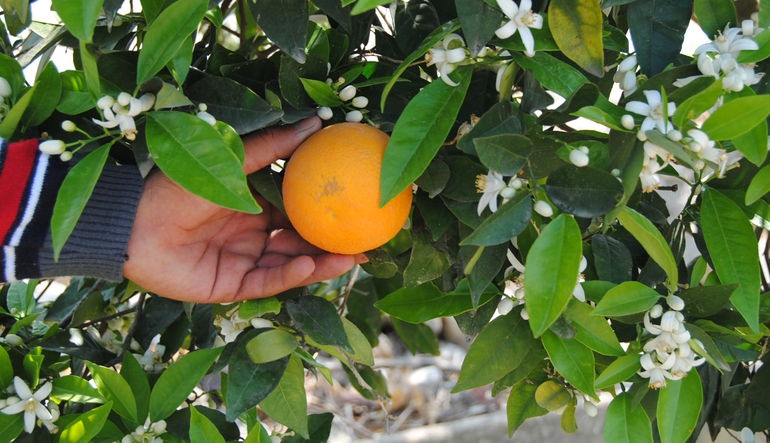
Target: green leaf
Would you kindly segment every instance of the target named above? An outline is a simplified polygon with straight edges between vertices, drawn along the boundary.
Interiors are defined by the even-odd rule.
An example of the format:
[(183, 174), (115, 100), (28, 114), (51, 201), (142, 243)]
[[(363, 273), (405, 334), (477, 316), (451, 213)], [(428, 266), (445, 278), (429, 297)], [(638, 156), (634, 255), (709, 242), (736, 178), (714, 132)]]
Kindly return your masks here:
[(24, 431), (24, 414), (16, 414), (12, 415), (0, 414), (0, 435), (3, 442), (14, 442), (21, 432)]
[(751, 225), (740, 207), (730, 199), (712, 188), (708, 188), (703, 194), (701, 209), (701, 226), (705, 242), (718, 277), (723, 284), (740, 284), (730, 298), (731, 302), (754, 331), (759, 331), (760, 272), (757, 240)]
[(495, 31), (499, 28), (502, 21), (502, 15), (490, 6), (483, 0), (455, 0), (454, 2), (466, 42), (472, 57), (476, 57), (492, 37)]
[(391, 321), (398, 336), (410, 352), (414, 355), (420, 353), (435, 355), (439, 355), (439, 344), (436, 335), (431, 328), (424, 324), (415, 324), (406, 322), (393, 318)]
[(567, 321), (575, 330), (575, 339), (598, 353), (605, 355), (616, 356), (625, 354), (614, 331), (606, 319), (600, 316), (592, 315), (593, 308), (586, 304), (575, 299), (570, 302), (564, 313), (564, 317)]
[(107, 403), (80, 415), (72, 421), (62, 430), (58, 442), (68, 442), (77, 443), (90, 441), (97, 436), (104, 426), (111, 411), (112, 403)]
[(461, 368), (457, 383), (451, 392), (457, 392), (485, 385), (503, 377), (520, 365), (532, 347), (537, 345), (530, 332), (527, 322), (521, 318), (518, 311), (507, 315), (496, 318), (485, 327), (470, 346)]
[(711, 79), (710, 85), (702, 89), (696, 94), (688, 98), (678, 105), (673, 116), (673, 121), (676, 127), (682, 128), (686, 126), (690, 120), (694, 120), (710, 109), (723, 94), (722, 82)]
[(604, 441), (608, 442), (627, 443), (653, 443), (653, 438), (652, 429), (650, 421), (642, 405), (637, 402), (632, 394), (627, 392), (619, 395), (612, 401), (608, 407), (603, 432)]
[(52, 386), (51, 396), (60, 400), (81, 403), (105, 403), (105, 397), (86, 380), (80, 377), (73, 375), (65, 375), (52, 380)]
[(612, 175), (606, 171), (590, 167), (579, 167), (571, 165), (566, 165), (551, 174), (545, 187), (546, 193), (553, 204), (562, 211), (579, 217), (590, 218), (606, 214), (615, 207), (623, 196), (623, 188), (621, 183)]
[(13, 379), (14, 372), (11, 360), (9, 355), (7, 351), (4, 347), (0, 347), (0, 385), (5, 386), (9, 386)]
[(569, 383), (584, 393), (593, 397), (597, 397), (594, 390), (595, 371), (594, 366), (594, 356), (592, 351), (581, 343), (574, 339), (565, 339), (558, 336), (550, 331), (545, 331), (541, 339), (544, 346), (554, 367), (564, 378)]
[(591, 252), (593, 256), (594, 264), (597, 274), (599, 280), (621, 283), (632, 279), (633, 264), (633, 260), (630, 252), (624, 243), (612, 237), (601, 234), (596, 234), (591, 237)]
[(532, 71), (543, 87), (553, 91), (565, 98), (570, 97), (580, 89), (588, 80), (580, 71), (569, 64), (549, 54), (542, 52), (538, 52), (532, 57), (528, 57), (522, 54), (516, 53), (512, 54), (513, 60), (523, 68)]
[(593, 314), (598, 315), (612, 317), (617, 317), (635, 314), (647, 311), (658, 302), (661, 297), (655, 290), (637, 281), (626, 281), (610, 289), (599, 302), (594, 309)]
[(128, 352), (123, 354), (123, 361), (121, 365), (120, 374), (128, 383), (135, 397), (137, 408), (137, 416), (140, 423), (146, 419), (149, 408), (149, 402), (151, 390), (147, 375), (133, 354)]
[[(469, 266), (473, 268), (467, 276), (471, 298), (474, 308), (478, 307), (482, 303), (484, 295), (489, 294), (490, 285), (495, 278), (499, 273), (506, 261), (507, 244), (498, 244), (500, 245), (478, 247), (466, 263), (464, 271), (468, 272)], [(462, 249), (460, 253), (464, 255), (466, 249)], [(492, 292), (498, 292), (495, 287)], [(459, 285), (455, 292), (459, 292)], [(463, 247), (471, 249), (475, 247)]]
[(471, 69), (460, 69), (455, 79), (460, 85), (453, 88), (442, 81), (435, 81), (428, 85), (411, 100), (397, 120), (383, 158), (380, 188), (380, 204), (384, 205), (410, 185), (424, 172), (446, 139), (464, 100), (470, 81)]
[(467, 245), (490, 246), (505, 243), (517, 236), (527, 228), (531, 219), (533, 203), (529, 194), (522, 192), (515, 198), (501, 205), (496, 212), (488, 217), (469, 235), (461, 241), (460, 245)]
[(702, 130), (708, 134), (711, 139), (719, 141), (731, 139), (746, 133), (761, 123), (765, 121), (770, 114), (770, 96), (766, 95), (750, 95), (752, 96), (739, 97), (724, 104), (712, 113), (708, 119), (703, 123)]
[(455, 316), (473, 309), (471, 298), (467, 293), (446, 293), (440, 290), (432, 283), (426, 283), (419, 286), (401, 288), (389, 294), (374, 304), (374, 306), (392, 316), (411, 323), (421, 323), (436, 318)]
[(94, 108), (95, 104), (94, 99), (87, 87), (83, 71), (62, 71), (60, 74), (62, 91), (60, 99), (57, 105), (56, 110), (64, 114), (71, 115), (75, 115), (80, 114)]
[(736, 149), (744, 154), (745, 158), (757, 166), (762, 166), (767, 156), (768, 125), (766, 121), (762, 121), (747, 132), (733, 138), (732, 141)]
[(228, 377), (225, 394), (225, 404), (227, 408), (226, 414), (227, 420), (232, 421), (248, 410), (254, 407), (266, 397), (277, 385), (287, 365), (289, 357), (264, 364), (254, 364), (246, 352), (245, 345), (252, 338), (261, 331), (256, 330), (241, 334), (243, 338), (239, 336), (236, 342), (236, 348), (228, 361), (229, 373), (238, 375)]
[(76, 38), (82, 41), (91, 42), (98, 17), (102, 11), (104, 0), (75, 1), (67, 0), (52, 0), (52, 6), (61, 19), (64, 23), (70, 33)]
[(639, 64), (643, 73), (650, 77), (663, 71), (665, 67), (675, 59), (680, 53), (685, 33), (692, 15), (692, 3), (673, 0), (640, 0), (628, 4), (627, 15), (635, 19), (628, 21), (629, 28)]
[(525, 380), (512, 386), (507, 401), (506, 412), (508, 424), (508, 432), (510, 437), (525, 421), (530, 418), (546, 415), (548, 411), (537, 404), (535, 400), (535, 393), (537, 386)]
[[(351, 15), (357, 15), (368, 11), (376, 7), (381, 5), (390, 4), (391, 2), (387, 0), (357, 0), (351, 12)], [(348, 1), (348, 3), (352, 3), (352, 1)]]
[(280, 359), (289, 355), (297, 348), (298, 343), (294, 335), (282, 329), (273, 329), (260, 333), (246, 344), (246, 351), (254, 363), (264, 363)]
[(87, 203), (91, 196), (109, 155), (111, 144), (105, 144), (76, 163), (68, 173), (59, 189), (51, 220), (51, 234), (55, 260), (57, 260), (67, 240), (74, 230), (81, 215)]
[(156, 74), (172, 60), (190, 34), (194, 32), (206, 12), (208, 5), (208, 0), (188, 0), (175, 2), (165, 8), (147, 28), (137, 63), (137, 71), (136, 84), (141, 85)]
[(338, 346), (349, 352), (353, 351), (349, 343), (340, 317), (332, 303), (320, 297), (312, 296), (286, 301), (285, 307), (289, 315), (301, 331), (309, 336), (316, 342), (320, 344)]
[(261, 317), (266, 314), (277, 314), (281, 311), (282, 303), (278, 298), (272, 297), (246, 301), (241, 304), (238, 312), (240, 317), (244, 319), (250, 319), (256, 317)]
[(7, 140), (11, 139), (17, 130), (22, 117), (30, 103), (34, 94), (35, 88), (34, 87), (26, 91), (7, 113), (2, 121), (0, 121), (0, 137), (1, 137)]
[(148, 148), (154, 161), (167, 176), (189, 191), (224, 207), (249, 213), (260, 213), (261, 209), (256, 202), (248, 186), (243, 168), (239, 160), (216, 130), (207, 123), (193, 115), (174, 111), (158, 111), (147, 114), (146, 136)]
[(579, 66), (596, 77), (602, 77), (604, 73), (604, 55), (602, 25), (603, 21), (603, 16), (600, 3), (592, 0), (552, 0), (548, 7), (548, 25), (555, 41), (562, 52)]
[(763, 167), (755, 174), (746, 190), (745, 201), (746, 206), (751, 205), (756, 202), (770, 191), (770, 165)]
[(641, 354), (627, 354), (619, 357), (607, 366), (597, 377), (594, 384), (597, 389), (604, 389), (609, 388), (618, 383), (626, 381), (637, 373), (641, 369), (640, 362)]
[(214, 424), (204, 415), (194, 407), (190, 407), (190, 423), (189, 434), (191, 443), (225, 443), (225, 439)]
[(660, 434), (661, 443), (673, 443), (686, 441), (693, 432), (696, 426), (703, 402), (703, 389), (698, 371), (692, 370), (682, 379), (668, 382), (666, 387), (661, 389), (658, 397), (656, 418), (658, 430)]
[(153, 387), (150, 395), (149, 412), (150, 421), (155, 422), (164, 419), (171, 415), (177, 408), (189, 395), (208, 371), (211, 366), (221, 353), (223, 348), (213, 348), (211, 349), (201, 349), (184, 355), (163, 371)]
[(407, 287), (420, 285), (426, 283), (442, 276), (450, 268), (450, 264), (447, 254), (435, 248), (427, 236), (421, 235), (414, 235), (414, 241), (408, 262), (403, 272), (403, 285)]
[(184, 90), (190, 99), (207, 104), (207, 111), (217, 119), (222, 121), (233, 127), (239, 135), (247, 134), (274, 124), (280, 119), (283, 113), (280, 109), (275, 108), (246, 86), (227, 78), (209, 75), (204, 75), (201, 79), (193, 83)]
[(696, 286), (681, 290), (677, 295), (681, 297), (685, 302), (685, 307), (683, 312), (687, 318), (702, 318), (714, 315), (726, 308), (732, 295), (738, 287), (738, 283), (729, 285)]
[(134, 424), (138, 424), (136, 403), (135, 398), (127, 381), (116, 372), (108, 368), (87, 362), (87, 365), (91, 373), (98, 390), (108, 401), (112, 402), (112, 409), (119, 415)]
[(252, 426), (243, 442), (245, 443), (272, 443), (272, 441), (269, 434), (262, 424), (258, 422)]
[(93, 100), (101, 95), (101, 84), (96, 53), (96, 47), (83, 41), (80, 41), (79, 54), (80, 56), (87, 87), (91, 94)]
[(304, 63), (306, 59), (305, 48), (307, 37), (308, 8), (306, 0), (273, 0), (271, 1), (262, 1), (250, 2), (249, 6), (254, 19), (267, 36), (271, 40), (287, 54), (299, 63)]
[(263, 400), (259, 404), (260, 408), (271, 418), (293, 430), (305, 438), (309, 438), (307, 404), (306, 392), (304, 387), (305, 375), (301, 360), (294, 355), (289, 361), (287, 368), (274, 390)]
[(667, 273), (669, 287), (674, 287), (679, 281), (677, 264), (672, 251), (668, 244), (658, 229), (654, 226), (652, 222), (638, 212), (628, 207), (625, 207), (618, 213), (617, 218), (626, 230), (638, 241), (653, 260)]
[(694, 13), (698, 23), (707, 36), (713, 38), (728, 25), (735, 25), (739, 23), (736, 17), (736, 9), (732, 0), (694, 0)]
[(336, 107), (342, 105), (343, 103), (338, 94), (334, 91), (330, 85), (325, 82), (317, 80), (305, 78), (300, 78), (301, 81), (306, 93), (320, 106)]
[[(521, 132), (521, 124), (516, 110), (510, 101), (502, 101), (491, 106), (472, 127), (469, 132), (461, 137), (457, 144), (458, 148), (467, 153), (472, 154), (476, 154), (475, 141), (476, 139), (508, 134), (517, 134)], [(516, 145), (507, 143), (506, 139), (504, 138), (505, 145), (498, 148), (494, 145), (491, 152), (494, 154), (500, 153), (504, 155), (494, 155), (490, 157), (490, 161), (494, 161), (495, 165), (511, 166), (513, 164), (507, 163), (506, 152)], [(523, 139), (508, 139), (508, 141), (525, 143), (531, 146), (531, 140), (527, 138)], [(486, 166), (490, 169), (498, 170), (490, 166)]]
[(52, 62), (48, 62), (36, 80), (31, 100), (22, 118), (22, 123), (24, 127), (31, 128), (39, 125), (49, 118), (56, 108), (60, 99), (62, 88), (62, 82), (59, 74), (55, 66)]
[(578, 279), (578, 273), (582, 255), (582, 240), (579, 226), (573, 217), (566, 215), (560, 215), (546, 226), (530, 248), (525, 263), (526, 268), (524, 275), (526, 298), (526, 308), (530, 318), (529, 324), (535, 337), (541, 336), (561, 314), (571, 298)]
[(479, 157), (480, 162), (489, 169), (506, 176), (516, 176), (526, 164), (527, 158), (519, 153), (532, 151), (532, 142), (529, 138), (519, 134), (504, 133), (506, 134), (501, 134), (477, 137), (472, 139), (475, 150)]

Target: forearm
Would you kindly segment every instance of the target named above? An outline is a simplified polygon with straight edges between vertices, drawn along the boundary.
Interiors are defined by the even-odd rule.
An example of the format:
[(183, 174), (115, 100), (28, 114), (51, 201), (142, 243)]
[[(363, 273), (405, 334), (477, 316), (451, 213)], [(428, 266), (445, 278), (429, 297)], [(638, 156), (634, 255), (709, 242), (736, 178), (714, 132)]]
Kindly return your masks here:
[(50, 231), (50, 219), (58, 190), (70, 164), (62, 162), (56, 157), (37, 152), (37, 141), (4, 145), (3, 155), (0, 159), (0, 207), (5, 224), (1, 225), (2, 250), (0, 260), (2, 281), (30, 278), (82, 275), (113, 280), (121, 280), (126, 247), (131, 230), (138, 200), (142, 192), (143, 180), (135, 167), (108, 165), (103, 172), (96, 187), (75, 228), (64, 247), (58, 261), (54, 261)]

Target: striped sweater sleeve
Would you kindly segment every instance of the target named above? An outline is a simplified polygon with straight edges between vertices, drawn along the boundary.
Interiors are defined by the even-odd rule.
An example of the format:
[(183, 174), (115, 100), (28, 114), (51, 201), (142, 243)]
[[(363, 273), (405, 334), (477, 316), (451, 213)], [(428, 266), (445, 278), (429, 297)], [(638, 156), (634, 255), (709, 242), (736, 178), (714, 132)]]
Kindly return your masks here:
[(9, 143), (0, 138), (0, 250), (0, 281), (8, 282), (26, 278), (39, 278), (65, 276), (87, 276), (116, 281), (121, 279), (125, 253), (143, 183), (141, 176), (135, 167), (107, 165), (73, 232), (64, 247), (58, 261), (54, 261), (50, 229), (50, 220), (58, 191), (70, 165), (38, 150), (38, 139)]

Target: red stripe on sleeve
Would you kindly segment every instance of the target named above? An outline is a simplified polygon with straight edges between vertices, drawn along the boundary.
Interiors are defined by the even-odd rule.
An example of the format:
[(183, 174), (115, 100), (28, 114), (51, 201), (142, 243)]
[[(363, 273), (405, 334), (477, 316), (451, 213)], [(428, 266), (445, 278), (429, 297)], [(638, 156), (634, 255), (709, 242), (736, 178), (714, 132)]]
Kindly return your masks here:
[(18, 215), (24, 211), (22, 204), (25, 190), (33, 172), (38, 149), (38, 139), (32, 139), (9, 144), (3, 167), (0, 171), (0, 241), (5, 241)]

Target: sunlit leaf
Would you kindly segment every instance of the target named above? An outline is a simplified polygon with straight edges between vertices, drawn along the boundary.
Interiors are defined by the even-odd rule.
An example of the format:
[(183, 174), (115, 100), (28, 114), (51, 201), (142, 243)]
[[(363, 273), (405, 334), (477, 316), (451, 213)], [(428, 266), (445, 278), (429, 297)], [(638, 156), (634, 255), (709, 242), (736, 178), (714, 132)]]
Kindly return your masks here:
[(57, 0), (52, 0), (52, 6), (71, 34), (81, 41), (91, 42), (98, 17), (102, 11), (104, 0), (77, 1)]
[(666, 387), (662, 388), (658, 397), (656, 419), (657, 417), (657, 427), (660, 434), (661, 443), (673, 443), (685, 441), (693, 432), (697, 423), (703, 401), (703, 390), (700, 377), (696, 370), (692, 370), (683, 379), (668, 382)]
[(553, 0), (549, 3), (548, 12), (548, 24), (554, 39), (563, 53), (586, 71), (597, 77), (602, 77), (604, 73), (604, 54), (602, 28), (603, 16), (600, 3), (592, 0)]
[(104, 426), (111, 411), (112, 403), (108, 403), (95, 408), (78, 416), (61, 430), (58, 442), (78, 443), (92, 440), (97, 436)]
[(615, 333), (606, 319), (600, 316), (591, 315), (593, 310), (587, 303), (580, 302), (575, 299), (568, 306), (564, 313), (564, 317), (567, 321), (575, 330), (575, 339), (595, 351), (601, 354), (615, 356), (622, 355), (624, 352)]
[(746, 191), (745, 200), (745, 205), (750, 205), (756, 202), (770, 191), (770, 164), (760, 169), (752, 179)]
[(614, 398), (608, 407), (603, 433), (604, 441), (610, 442), (627, 443), (653, 443), (653, 438), (652, 429), (650, 420), (645, 411), (643, 406), (634, 400), (634, 396), (629, 393), (623, 393)]
[(530, 318), (529, 324), (535, 337), (542, 335), (561, 314), (566, 307), (577, 284), (578, 272), (582, 254), (582, 241), (580, 229), (574, 218), (566, 215), (561, 215), (548, 224), (537, 238), (527, 254), (525, 274), (526, 308)]
[(724, 30), (725, 26), (738, 24), (739, 23), (736, 17), (736, 9), (732, 0), (694, 0), (694, 13), (698, 23), (708, 37), (713, 38), (719, 32)]
[(594, 387), (595, 373), (594, 353), (588, 348), (575, 339), (568, 339), (562, 338), (550, 331), (546, 331), (542, 336), (542, 341), (552, 363), (557, 371), (573, 386), (589, 396), (595, 397)]
[(595, 381), (595, 387), (598, 389), (605, 389), (627, 380), (641, 370), (640, 361), (640, 354), (627, 354), (619, 357), (607, 366), (597, 377)]
[(737, 98), (726, 103), (715, 110), (703, 124), (702, 129), (708, 134), (710, 138), (717, 141), (730, 139), (746, 133), (762, 122), (764, 122), (770, 114), (770, 96), (766, 95), (752, 95)]
[[(446, 139), (462, 104), (470, 82), (471, 70), (463, 69), (458, 71), (455, 79), (460, 85), (454, 88), (441, 81), (434, 81), (411, 100), (397, 121), (384, 155), (380, 187), (381, 196), (379, 204), (384, 205), (401, 192), (423, 173)], [(425, 120), (426, 115), (435, 116)]]
[(226, 441), (215, 425), (204, 415), (194, 407), (190, 407), (190, 427), (189, 431), (191, 443), (223, 443)]
[(593, 314), (612, 317), (624, 316), (644, 312), (648, 310), (657, 303), (662, 296), (651, 288), (637, 281), (626, 281), (614, 287), (607, 292), (595, 307)]
[(616, 216), (626, 230), (628, 230), (641, 245), (649, 255), (667, 274), (669, 285), (676, 285), (678, 282), (678, 267), (672, 251), (665, 239), (660, 232), (651, 221), (638, 212), (628, 207), (624, 207)]
[(723, 284), (740, 284), (730, 298), (731, 302), (753, 330), (758, 331), (759, 326), (760, 274), (757, 240), (751, 225), (743, 212), (733, 201), (714, 189), (710, 188), (704, 192), (701, 208), (701, 226), (706, 244), (717, 274)]
[(304, 385), (305, 381), (305, 373), (300, 359), (292, 356), (289, 360), (287, 368), (274, 390), (259, 404), (261, 409), (271, 418), (287, 426), (305, 438), (309, 438), (308, 424), (307, 401)]

